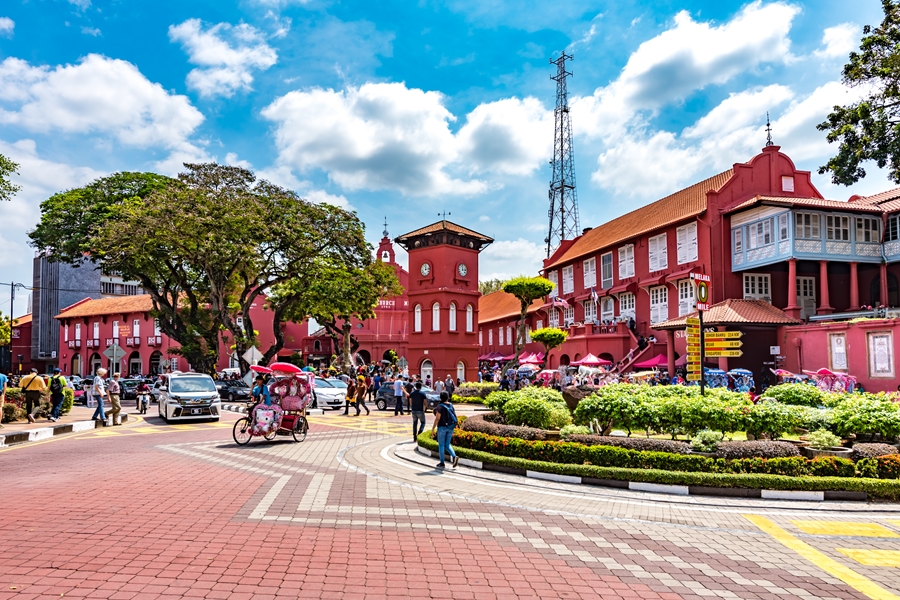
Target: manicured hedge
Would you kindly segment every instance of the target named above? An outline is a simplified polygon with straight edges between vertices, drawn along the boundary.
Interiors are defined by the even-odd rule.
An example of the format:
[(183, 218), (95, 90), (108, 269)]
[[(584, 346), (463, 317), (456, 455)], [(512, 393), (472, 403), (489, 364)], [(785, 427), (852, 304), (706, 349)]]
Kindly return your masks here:
[(874, 458), (898, 453), (897, 448), (891, 445), (880, 443), (857, 443), (852, 446), (852, 451), (851, 458), (855, 461), (866, 458)]
[(473, 415), (460, 425), (461, 430), (483, 433), (491, 436), (508, 437), (518, 438), (528, 440), (542, 440), (546, 439), (546, 432), (540, 429), (500, 424), (492, 422), (486, 419), (490, 415), (497, 416), (497, 413), (488, 413), (480, 415)]
[[(900, 501), (900, 480), (811, 476), (795, 477), (761, 474), (737, 474), (682, 472), (653, 469), (633, 469), (580, 464), (563, 464), (503, 456), (466, 448), (453, 446), (459, 456), (468, 459), (508, 467), (548, 473), (612, 480), (641, 482), (674, 485), (686, 485), (733, 488), (807, 491), (843, 491), (867, 493), (872, 499)], [(437, 444), (428, 431), (418, 437), (418, 445), (433, 451), (437, 451)], [(897, 476), (900, 477), (900, 456), (897, 456)]]
[(466, 382), (455, 388), (454, 397), (458, 396), (461, 398), (470, 398), (485, 399), (490, 393), (499, 390), (499, 384), (491, 382)]
[(779, 458), (799, 456), (800, 453), (796, 446), (788, 442), (768, 441), (743, 441), (741, 442), (722, 442), (718, 443), (716, 451), (716, 458), (734, 459), (751, 458)]
[(565, 441), (582, 444), (587, 446), (600, 445), (613, 446), (642, 451), (648, 451), (665, 452), (681, 454), (689, 454), (692, 446), (687, 442), (643, 437), (624, 437), (574, 434), (567, 437)]

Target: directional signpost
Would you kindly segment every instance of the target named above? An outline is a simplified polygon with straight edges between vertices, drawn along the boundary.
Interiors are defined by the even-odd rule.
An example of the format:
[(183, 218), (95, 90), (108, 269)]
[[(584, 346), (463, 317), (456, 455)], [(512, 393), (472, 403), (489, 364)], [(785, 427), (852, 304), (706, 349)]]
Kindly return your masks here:
[(113, 366), (112, 373), (120, 371), (119, 361), (124, 358), (125, 352), (117, 343), (113, 343), (102, 353), (112, 362)]
[(694, 273), (690, 275), (695, 285), (695, 299), (698, 316), (686, 318), (687, 352), (687, 380), (700, 382), (701, 394), (705, 394), (705, 378), (703, 372), (703, 363), (707, 357), (713, 358), (726, 357), (742, 357), (742, 332), (703, 332), (703, 317), (704, 311), (709, 310), (711, 279), (709, 275)]

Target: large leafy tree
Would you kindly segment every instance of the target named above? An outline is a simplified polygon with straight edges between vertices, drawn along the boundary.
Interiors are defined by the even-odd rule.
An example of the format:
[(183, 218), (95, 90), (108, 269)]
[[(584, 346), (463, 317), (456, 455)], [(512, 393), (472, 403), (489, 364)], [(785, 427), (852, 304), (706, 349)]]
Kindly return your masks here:
[(18, 173), (19, 165), (0, 153), (0, 201), (9, 201), (21, 188), (17, 185), (12, 183), (9, 178), (11, 174)]
[(495, 278), (490, 280), (480, 281), (479, 284), (479, 290), (482, 295), (486, 295), (503, 289), (503, 286), (507, 281)]
[(520, 303), (520, 318), (518, 322), (516, 338), (514, 342), (515, 356), (513, 360), (517, 365), (520, 352), (520, 348), (525, 338), (525, 332), (527, 313), (528, 309), (536, 299), (541, 298), (551, 293), (554, 285), (550, 280), (540, 277), (519, 276), (508, 281), (503, 285), (503, 291), (516, 297)]
[(816, 126), (821, 131), (827, 131), (828, 143), (839, 142), (838, 153), (819, 169), (820, 174), (831, 173), (833, 183), (849, 185), (865, 177), (866, 172), (862, 165), (865, 161), (874, 161), (880, 169), (888, 166), (888, 176), (893, 182), (900, 183), (900, 0), (882, 0), (884, 19), (879, 27), (865, 26), (859, 52), (852, 52), (842, 74), (842, 80), (845, 85), (862, 90), (862, 99), (844, 106), (835, 106), (825, 121)]
[(546, 327), (532, 332), (531, 336), (533, 340), (543, 345), (545, 349), (545, 363), (549, 355), (550, 351), (562, 345), (566, 340), (568, 336), (568, 332), (562, 329), (550, 327)]
[(16, 323), (16, 321), (3, 315), (2, 311), (0, 311), (0, 346), (7, 346), (11, 344), (11, 329)]

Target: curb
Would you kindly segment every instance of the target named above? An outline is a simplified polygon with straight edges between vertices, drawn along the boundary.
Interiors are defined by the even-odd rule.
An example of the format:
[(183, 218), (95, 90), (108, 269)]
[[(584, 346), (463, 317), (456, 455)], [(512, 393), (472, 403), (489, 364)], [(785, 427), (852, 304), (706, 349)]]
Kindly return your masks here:
[[(691, 485), (672, 485), (586, 477), (540, 472), (471, 460), (460, 457), (458, 464), (486, 471), (491, 471), (562, 483), (615, 488), (635, 491), (685, 496), (710, 496), (752, 498), (805, 501), (868, 501), (868, 494), (864, 492), (834, 491), (802, 491), (772, 490), (748, 488), (731, 488)], [(438, 458), (438, 453), (416, 445), (416, 453), (433, 458)]]
[[(227, 411), (240, 413), (243, 414), (247, 414), (248, 410), (248, 407), (244, 405), (232, 404), (226, 404), (224, 403), (220, 405), (222, 409)], [(325, 414), (323, 409), (308, 409), (306, 412), (307, 416), (316, 416)]]
[[(87, 420), (55, 425), (8, 434), (0, 434), (0, 448), (48, 439), (58, 435), (88, 431), (102, 426), (99, 421)], [(123, 412), (120, 416), (122, 423), (128, 422), (128, 414)]]

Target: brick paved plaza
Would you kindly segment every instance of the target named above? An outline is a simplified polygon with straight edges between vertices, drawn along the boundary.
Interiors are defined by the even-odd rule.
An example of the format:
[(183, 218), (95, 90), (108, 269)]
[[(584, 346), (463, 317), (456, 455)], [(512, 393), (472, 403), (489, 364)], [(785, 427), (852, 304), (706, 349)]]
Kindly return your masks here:
[(374, 411), (371, 417), (344, 417), (335, 412), (313, 418), (308, 440), (298, 444), (286, 438), (239, 447), (231, 440), (232, 412), (217, 424), (166, 425), (153, 416), (126, 425), (0, 449), (3, 525), (0, 529), (0, 598), (69, 597), (130, 598), (182, 597), (225, 598), (556, 598), (900, 598), (900, 505), (854, 503), (808, 503), (670, 496), (562, 484), (469, 469), (434, 471), (433, 460), (414, 451), (408, 419)]

